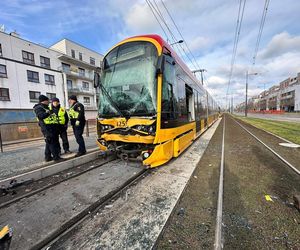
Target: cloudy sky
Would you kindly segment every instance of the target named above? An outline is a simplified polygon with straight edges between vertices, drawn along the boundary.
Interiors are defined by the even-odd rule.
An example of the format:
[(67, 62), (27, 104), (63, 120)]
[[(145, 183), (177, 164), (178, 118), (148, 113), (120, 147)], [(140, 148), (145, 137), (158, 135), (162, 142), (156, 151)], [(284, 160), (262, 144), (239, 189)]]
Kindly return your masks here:
[[(103, 54), (115, 43), (129, 36), (150, 33), (157, 33), (166, 38), (150, 10), (145, 0), (88, 0), (84, 1), (74, 0), (2, 0), (0, 7), (0, 24), (4, 24), (7, 32), (15, 30), (25, 39), (48, 46), (63, 38), (68, 38)], [(295, 76), (300, 70), (300, 0), (270, 0), (269, 7), (260, 45), (255, 67), (251, 67), (261, 17), (265, 0), (247, 0), (245, 10), (230, 91), (234, 98), (234, 102), (238, 103), (244, 100), (245, 88), (245, 75), (247, 70), (260, 73), (249, 78), (249, 94), (254, 95), (291, 76)], [(205, 85), (220, 103), (224, 104), (228, 82), (239, 0), (164, 0), (164, 1), (201, 68), (205, 68)], [(175, 35), (179, 40), (179, 36), (163, 8), (161, 0), (155, 0)], [(184, 59), (191, 69), (195, 68), (185, 57)]]

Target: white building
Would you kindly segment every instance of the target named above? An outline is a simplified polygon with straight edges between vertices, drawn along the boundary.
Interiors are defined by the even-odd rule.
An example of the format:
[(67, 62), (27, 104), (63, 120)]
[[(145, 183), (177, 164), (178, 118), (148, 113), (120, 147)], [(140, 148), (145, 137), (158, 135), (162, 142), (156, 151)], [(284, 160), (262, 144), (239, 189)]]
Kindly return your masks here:
[[(100, 65), (101, 55), (75, 43), (65, 39), (57, 43), (50, 48), (45, 47), (20, 38), (16, 33), (12, 33), (8, 34), (0, 31), (0, 123), (34, 120), (33, 108), (34, 104), (38, 102), (38, 96), (42, 94), (46, 95), (50, 98), (57, 97), (60, 99), (62, 105), (68, 107), (68, 95), (73, 94), (78, 95), (78, 100), (86, 106), (87, 112), (87, 118), (94, 118), (96, 115), (97, 104), (96, 99), (96, 93), (92, 83), (93, 75), (93, 70)], [(75, 55), (78, 59), (71, 57), (74, 49)]]
[(67, 91), (69, 95), (77, 95), (78, 101), (84, 104), (87, 110), (96, 110), (97, 104), (97, 99), (96, 90), (93, 86), (94, 70), (98, 67), (100, 67), (103, 56), (97, 53), (78, 44), (67, 39), (64, 39), (49, 47), (62, 53), (57, 57), (61, 60), (61, 65), (59, 68), (64, 74), (64, 79), (66, 82)]

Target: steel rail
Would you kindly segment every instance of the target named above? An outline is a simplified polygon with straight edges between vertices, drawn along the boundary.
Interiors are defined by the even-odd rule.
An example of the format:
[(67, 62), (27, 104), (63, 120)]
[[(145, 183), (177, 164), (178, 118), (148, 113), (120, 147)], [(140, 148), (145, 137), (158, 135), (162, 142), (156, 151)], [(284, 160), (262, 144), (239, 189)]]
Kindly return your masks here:
[(299, 175), (300, 175), (300, 170), (299, 170), (290, 163), (280, 155), (274, 150), (261, 140), (260, 139), (241, 124), (237, 121), (235, 120), (237, 119), (232, 118), (237, 124), (247, 132), (259, 142), (263, 145), (276, 156), (289, 167), (295, 172)]
[(215, 250), (219, 250), (223, 248), (222, 239), (222, 225), (223, 205), (223, 194), (224, 174), (224, 159), (225, 153), (224, 155), (225, 135), (225, 117), (224, 115), (223, 128), (222, 145), (221, 162), (220, 167), (219, 186), (218, 194), (217, 211), (216, 221), (215, 236), (214, 248)]
[(58, 241), (86, 219), (99, 209), (120, 195), (122, 192), (145, 176), (146, 173), (150, 171), (150, 169), (143, 169), (143, 170), (127, 180), (126, 182), (100, 199), (89, 206), (77, 215), (62, 225), (56, 230), (32, 247), (30, 248), (31, 250), (44, 249), (50, 250), (55, 248), (54, 244), (58, 242)]
[[(1, 209), (19, 201), (22, 199), (27, 198), (43, 191), (57, 185), (61, 183), (69, 180), (73, 178), (77, 177), (86, 173), (100, 167), (113, 161), (117, 159), (115, 158), (111, 159), (107, 158), (109, 159), (105, 159), (104, 162), (99, 163), (101, 164), (96, 165), (72, 175), (55, 182), (47, 185), (38, 189), (32, 191), (20, 196), (0, 204), (0, 209)], [(50, 175), (49, 177), (45, 177), (47, 178), (51, 177)], [(86, 164), (88, 163), (83, 163)]]

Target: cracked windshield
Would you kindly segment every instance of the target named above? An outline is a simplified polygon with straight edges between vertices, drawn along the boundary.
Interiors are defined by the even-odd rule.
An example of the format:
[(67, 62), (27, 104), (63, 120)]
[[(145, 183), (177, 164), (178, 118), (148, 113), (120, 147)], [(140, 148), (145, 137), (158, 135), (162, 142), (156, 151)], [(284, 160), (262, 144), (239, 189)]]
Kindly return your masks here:
[(100, 89), (100, 98), (102, 101), (99, 105), (99, 115), (103, 117), (108, 116), (120, 115), (121, 116), (145, 116), (154, 115), (156, 111), (156, 82), (155, 73), (157, 57), (157, 52), (155, 46), (147, 42), (131, 42), (114, 48), (104, 59), (104, 69), (102, 77), (102, 86)]

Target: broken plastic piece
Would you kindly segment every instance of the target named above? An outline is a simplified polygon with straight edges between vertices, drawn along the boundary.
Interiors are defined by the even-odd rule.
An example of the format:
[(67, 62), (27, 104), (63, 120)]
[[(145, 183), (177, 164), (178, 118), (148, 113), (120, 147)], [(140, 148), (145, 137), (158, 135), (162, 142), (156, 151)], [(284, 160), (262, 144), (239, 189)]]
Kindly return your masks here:
[(270, 201), (274, 202), (271, 197), (270, 195), (265, 195), (265, 197), (266, 201)]

